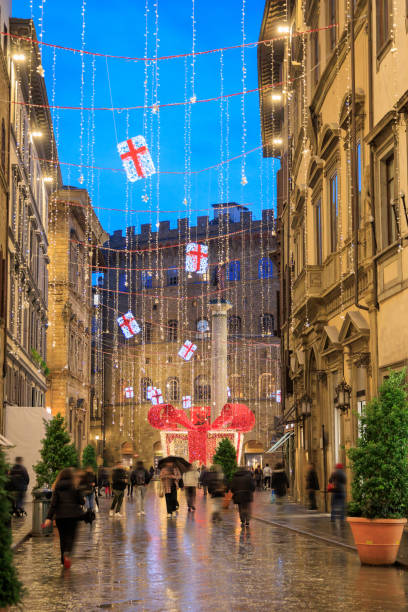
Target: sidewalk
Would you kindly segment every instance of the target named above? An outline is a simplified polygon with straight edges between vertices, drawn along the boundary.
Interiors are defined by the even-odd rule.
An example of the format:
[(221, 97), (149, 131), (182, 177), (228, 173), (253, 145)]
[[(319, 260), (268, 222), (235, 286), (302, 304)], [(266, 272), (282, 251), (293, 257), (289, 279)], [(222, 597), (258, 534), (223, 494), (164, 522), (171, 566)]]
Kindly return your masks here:
[(25, 509), (28, 515), (24, 518), (12, 518), (12, 549), (16, 548), (19, 543), (24, 540), (28, 537), (30, 537), (32, 526), (32, 514), (33, 502), (27, 501), (25, 504)]
[[(351, 531), (347, 521), (342, 521), (331, 522), (329, 514), (306, 510), (304, 506), (287, 500), (281, 507), (270, 503), (270, 492), (255, 492), (252, 514), (252, 518), (269, 524), (278, 525), (299, 533), (333, 544), (339, 545), (352, 551), (356, 551)], [(402, 539), (397, 562), (408, 568), (408, 529), (405, 529)]]

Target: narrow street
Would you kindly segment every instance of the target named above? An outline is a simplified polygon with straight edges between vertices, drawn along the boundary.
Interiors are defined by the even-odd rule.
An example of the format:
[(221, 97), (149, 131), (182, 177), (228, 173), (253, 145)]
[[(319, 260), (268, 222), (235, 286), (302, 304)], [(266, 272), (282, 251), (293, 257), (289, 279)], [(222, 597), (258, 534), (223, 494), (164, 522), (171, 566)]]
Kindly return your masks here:
[(31, 612), (106, 609), (126, 611), (178, 612), (185, 611), (225, 611), (274, 610), (354, 611), (374, 612), (406, 610), (406, 595), (408, 588), (408, 572), (397, 568), (361, 567), (356, 554), (294, 533), (282, 527), (275, 527), (253, 520), (248, 531), (242, 531), (234, 506), (224, 513), (224, 522), (213, 525), (210, 519), (211, 499), (205, 499), (199, 490), (196, 515), (187, 513), (183, 492), (180, 496), (180, 511), (177, 519), (167, 519), (164, 502), (151, 489), (146, 500), (146, 517), (135, 516), (134, 502), (126, 502), (125, 519), (108, 518), (108, 500), (101, 499), (101, 510), (92, 529), (82, 523), (71, 570), (60, 570), (57, 532), (52, 538), (32, 539), (23, 544), (15, 556), (16, 567), (27, 591), (22, 608)]

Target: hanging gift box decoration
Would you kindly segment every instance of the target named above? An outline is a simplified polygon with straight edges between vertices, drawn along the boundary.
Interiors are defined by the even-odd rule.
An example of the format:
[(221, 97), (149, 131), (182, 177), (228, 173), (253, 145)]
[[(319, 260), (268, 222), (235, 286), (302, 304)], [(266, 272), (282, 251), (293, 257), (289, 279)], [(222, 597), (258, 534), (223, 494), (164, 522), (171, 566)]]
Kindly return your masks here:
[(117, 321), (124, 335), (128, 339), (139, 333), (141, 331), (139, 326), (134, 317), (131, 311), (122, 316), (117, 318)]
[(195, 243), (188, 243), (186, 247), (186, 271), (191, 272), (196, 272), (199, 274), (203, 274), (207, 271), (208, 265), (208, 246)]
[(191, 398), (191, 396), (183, 396), (182, 401), (182, 405), (183, 409), (187, 410), (191, 408), (192, 403)]
[(164, 404), (162, 393), (161, 390), (155, 387), (153, 387), (151, 394), (151, 398), (152, 405)]
[(190, 341), (186, 340), (183, 345), (180, 349), (178, 353), (178, 355), (186, 361), (189, 361), (192, 357), (197, 348), (197, 346)]
[(155, 167), (144, 137), (139, 135), (122, 142), (118, 143), (117, 148), (125, 170), (127, 178), (130, 182), (134, 182), (143, 178), (145, 178), (155, 173)]
[(134, 392), (133, 387), (127, 387), (124, 389), (125, 397), (126, 399), (130, 399), (134, 397)]

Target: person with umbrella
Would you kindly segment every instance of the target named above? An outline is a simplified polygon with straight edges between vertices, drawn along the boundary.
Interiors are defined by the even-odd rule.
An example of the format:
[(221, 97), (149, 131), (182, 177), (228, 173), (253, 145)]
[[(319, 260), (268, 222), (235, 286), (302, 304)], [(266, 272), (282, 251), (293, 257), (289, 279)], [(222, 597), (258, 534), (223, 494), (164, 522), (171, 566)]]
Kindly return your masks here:
[(158, 467), (160, 471), (159, 476), (163, 489), (166, 501), (167, 514), (168, 518), (172, 518), (178, 508), (177, 489), (184, 486), (181, 476), (181, 474), (188, 470), (191, 466), (187, 461), (179, 457), (167, 457), (158, 462)]

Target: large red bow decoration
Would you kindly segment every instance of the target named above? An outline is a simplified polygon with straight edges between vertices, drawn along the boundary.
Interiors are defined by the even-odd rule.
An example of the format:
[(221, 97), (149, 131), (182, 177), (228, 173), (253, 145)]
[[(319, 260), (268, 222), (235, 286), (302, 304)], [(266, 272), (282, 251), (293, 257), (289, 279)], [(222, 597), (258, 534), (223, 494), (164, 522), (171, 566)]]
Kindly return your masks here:
[(233, 430), (239, 434), (250, 431), (255, 426), (255, 416), (251, 410), (244, 404), (239, 404), (227, 403), (222, 410), (220, 416), (216, 418), (212, 424), (208, 422), (198, 425), (193, 423), (187, 416), (185, 411), (176, 408), (169, 404), (156, 405), (151, 407), (148, 414), (148, 420), (151, 425), (157, 429), (164, 430), (175, 430), (179, 424), (186, 428), (188, 432), (189, 462), (196, 460), (206, 464), (207, 456), (207, 435), (209, 431), (215, 432), (222, 430)]

